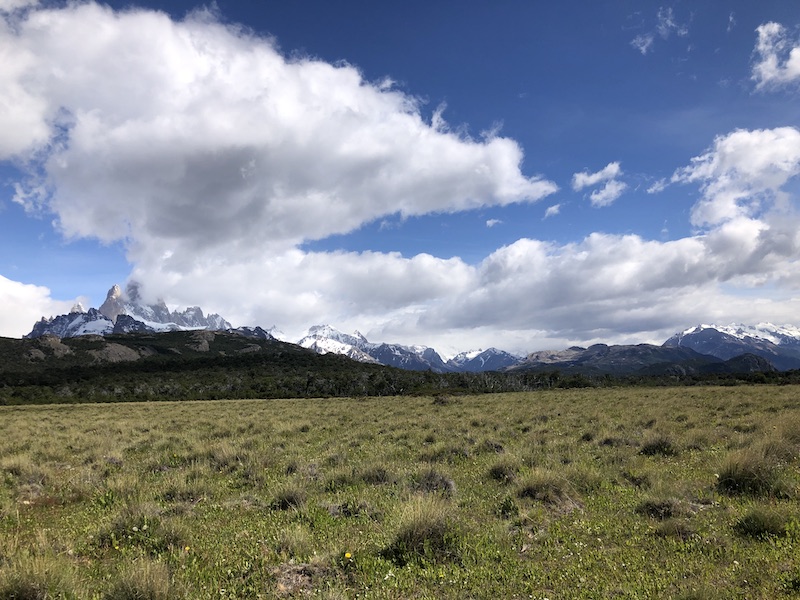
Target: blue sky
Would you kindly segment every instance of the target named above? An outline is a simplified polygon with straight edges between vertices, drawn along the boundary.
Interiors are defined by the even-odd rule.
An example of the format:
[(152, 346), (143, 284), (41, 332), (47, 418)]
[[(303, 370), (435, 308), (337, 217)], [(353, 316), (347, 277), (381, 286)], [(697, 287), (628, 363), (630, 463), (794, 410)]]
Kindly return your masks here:
[(371, 339), (433, 345), (446, 353), (489, 345), (519, 352), (576, 344), (658, 341), (699, 322), (797, 322), (799, 276), (796, 208), (800, 165), (800, 9), (794, 2), (435, 2), (219, 2), (210, 7), (189, 2), (62, 3), (0, 0), (0, 56), (0, 159), (0, 335), (20, 336), (42, 315), (66, 311), (77, 299), (97, 307), (111, 285), (136, 278), (149, 298), (161, 297), (176, 307), (199, 304), (239, 325), (276, 325), (295, 338), (316, 322), (361, 331)]

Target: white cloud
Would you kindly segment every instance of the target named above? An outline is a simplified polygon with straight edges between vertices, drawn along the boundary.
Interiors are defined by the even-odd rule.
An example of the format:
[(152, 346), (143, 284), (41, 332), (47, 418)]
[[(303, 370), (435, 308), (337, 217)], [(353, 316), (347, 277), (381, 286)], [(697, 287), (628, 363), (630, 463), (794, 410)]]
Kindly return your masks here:
[(702, 198), (693, 208), (691, 218), (693, 224), (697, 226), (717, 226), (734, 219), (756, 217), (776, 203), (780, 206), (788, 201), (782, 188), (788, 181), (800, 173), (800, 131), (792, 126), (767, 130), (738, 130), (715, 139), (712, 147), (700, 156), (693, 158), (690, 165), (677, 171), (672, 178), (673, 182), (693, 182), (701, 184)]
[(612, 180), (607, 182), (602, 188), (594, 191), (590, 195), (590, 200), (592, 205), (596, 207), (603, 207), (611, 205), (627, 188), (627, 184), (624, 183), (617, 180)]
[(35, 322), (42, 318), (67, 313), (77, 300), (59, 301), (50, 298), (50, 290), (44, 287), (14, 281), (0, 275), (0, 306), (4, 307), (0, 313), (0, 335), (7, 337), (20, 337), (30, 332)]
[(677, 22), (675, 18), (673, 9), (670, 7), (660, 7), (657, 14), (657, 22), (656, 29), (661, 37), (666, 40), (673, 33), (681, 37), (688, 35), (688, 27), (684, 24)]
[(561, 204), (550, 205), (546, 210), (544, 217), (545, 219), (560, 214)]
[(668, 183), (666, 179), (663, 178), (656, 181), (646, 189), (648, 194), (654, 194), (662, 192), (667, 187)]
[(594, 173), (590, 173), (587, 171), (573, 174), (572, 182), (572, 186), (575, 191), (579, 191), (587, 187), (595, 186), (599, 183), (613, 179), (622, 174), (619, 162), (612, 162), (602, 169)]
[(503, 221), (498, 219), (490, 219), (486, 221), (486, 226), (490, 228), (503, 223)]
[(800, 41), (791, 42), (788, 37), (787, 31), (781, 24), (774, 22), (767, 22), (756, 29), (758, 36), (754, 53), (756, 57), (753, 65), (751, 78), (755, 81), (757, 89), (780, 86), (800, 80)]
[(652, 50), (654, 42), (654, 34), (639, 34), (631, 41), (631, 45), (643, 55), (645, 55)]
[(657, 12), (655, 29), (638, 35), (630, 42), (631, 46), (641, 53), (642, 55), (646, 55), (653, 50), (656, 33), (664, 40), (667, 40), (673, 33), (680, 37), (688, 36), (689, 30), (687, 25), (677, 21), (672, 7), (659, 7)]
[[(477, 141), (447, 130), (439, 110), (430, 125), (422, 119), (417, 100), (385, 84), (365, 82), (357, 68), (305, 58), (285, 59), (270, 41), (215, 21), (206, 11), (176, 23), (163, 13), (139, 10), (118, 13), (92, 2), (33, 12), (5, 32), (2, 102), (15, 108), (9, 113), (0, 112), (0, 127), (4, 132), (0, 158), (16, 155), (36, 160), (42, 178), (22, 187), (17, 200), (28, 203), (43, 202), (57, 214), (65, 236), (96, 237), (103, 241), (129, 239), (136, 260), (169, 253), (174, 264), (190, 264), (200, 252), (211, 252), (231, 238), (243, 240), (243, 250), (254, 253), (350, 231), (389, 214), (419, 215), (538, 200), (556, 190), (554, 183), (521, 174), (522, 149), (512, 140), (496, 136)], [(50, 194), (31, 194), (45, 185)]]
[(605, 182), (602, 188), (593, 191), (590, 195), (590, 200), (593, 206), (598, 207), (610, 206), (627, 188), (627, 184), (616, 179), (623, 174), (622, 173), (619, 162), (612, 162), (598, 172), (590, 173), (586, 171), (573, 174), (572, 183), (573, 189), (577, 191)]
[(0, 0), (0, 12), (4, 12), (9, 13), (18, 10), (38, 5), (40, 0)]
[[(672, 181), (699, 186), (701, 195), (691, 218), (706, 230), (691, 237), (664, 242), (596, 233), (569, 245), (522, 239), (502, 247), (475, 266), (460, 259), (372, 252), (307, 252), (300, 243), (383, 220), (539, 200), (557, 189), (552, 182), (521, 174), (522, 149), (512, 140), (495, 135), (479, 141), (449, 130), (439, 110), (429, 124), (422, 119), (417, 100), (386, 83), (370, 83), (352, 66), (282, 56), (269, 41), (216, 22), (204, 12), (177, 23), (163, 14), (139, 10), (116, 13), (93, 2), (33, 12), (0, 35), (0, 104), (0, 158), (32, 159), (34, 182), (19, 187), (18, 201), (54, 211), (66, 236), (126, 239), (133, 278), (142, 282), (145, 300), (161, 296), (181, 307), (198, 303), (238, 324), (278, 325), (292, 336), (320, 320), (348, 330), (359, 328), (373, 339), (467, 348), (493, 345), (519, 351), (595, 341), (620, 342), (647, 335), (657, 341), (699, 320), (794, 321), (800, 302), (790, 297), (756, 303), (736, 292), (757, 285), (800, 287), (800, 225), (791, 211), (775, 212), (789, 201), (784, 185), (799, 172), (800, 133), (794, 128), (734, 132), (716, 139), (710, 149), (674, 174)], [(55, 303), (47, 290), (0, 278), (0, 300), (12, 309), (0, 326), (5, 335), (25, 333), (39, 316), (68, 311), (71, 303)], [(594, 203), (611, 203), (625, 188), (619, 161), (596, 172), (575, 173), (571, 184), (576, 191), (594, 187), (589, 197)], [(546, 208), (545, 217), (558, 214), (559, 203)]]

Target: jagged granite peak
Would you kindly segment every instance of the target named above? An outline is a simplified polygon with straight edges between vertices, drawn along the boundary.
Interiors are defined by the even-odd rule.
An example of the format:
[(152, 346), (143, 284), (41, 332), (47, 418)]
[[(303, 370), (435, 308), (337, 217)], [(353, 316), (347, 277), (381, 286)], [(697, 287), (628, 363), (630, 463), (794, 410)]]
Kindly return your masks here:
[(156, 332), (203, 329), (216, 331), (230, 329), (232, 325), (218, 314), (205, 315), (200, 307), (190, 307), (183, 311), (170, 311), (164, 301), (160, 300), (154, 304), (146, 304), (142, 302), (139, 286), (136, 282), (130, 282), (124, 291), (117, 283), (109, 289), (105, 300), (98, 310), (93, 308), (84, 313), (82, 306), (76, 305), (69, 314), (47, 319), (43, 317), (25, 337), (31, 338), (49, 334), (59, 337), (72, 337), (91, 334), (106, 335), (114, 333), (147, 332)]
[(119, 285), (115, 284), (109, 291), (106, 299), (98, 310), (114, 322), (122, 313), (131, 316), (143, 322), (154, 330), (198, 329), (219, 330), (229, 329), (233, 326), (218, 314), (205, 315), (200, 307), (196, 306), (189, 307), (183, 311), (170, 311), (163, 299), (158, 299), (156, 303), (150, 304), (143, 303), (140, 291), (140, 285), (133, 280), (127, 284), (124, 293)]
[(122, 298), (122, 289), (118, 284), (114, 284), (109, 290), (105, 300), (98, 309), (100, 313), (112, 321), (114, 321), (118, 315), (124, 312), (124, 302)]

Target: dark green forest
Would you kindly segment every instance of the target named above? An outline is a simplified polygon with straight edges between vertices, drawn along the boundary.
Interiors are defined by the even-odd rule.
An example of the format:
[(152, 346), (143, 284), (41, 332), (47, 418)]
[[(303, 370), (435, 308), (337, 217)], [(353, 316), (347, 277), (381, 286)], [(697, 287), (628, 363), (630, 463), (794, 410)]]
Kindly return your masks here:
[(271, 340), (258, 340), (227, 333), (191, 332), (132, 334), (105, 337), (89, 336), (68, 339), (44, 338), (33, 340), (0, 338), (0, 405), (19, 404), (259, 398), (299, 398), (471, 394), (561, 388), (648, 385), (652, 386), (756, 383), (787, 384), (800, 382), (800, 372), (638, 375), (615, 376), (599, 373), (550, 370), (471, 373), (436, 373), (429, 371), (412, 371), (359, 362), (334, 354), (319, 355), (295, 345)]

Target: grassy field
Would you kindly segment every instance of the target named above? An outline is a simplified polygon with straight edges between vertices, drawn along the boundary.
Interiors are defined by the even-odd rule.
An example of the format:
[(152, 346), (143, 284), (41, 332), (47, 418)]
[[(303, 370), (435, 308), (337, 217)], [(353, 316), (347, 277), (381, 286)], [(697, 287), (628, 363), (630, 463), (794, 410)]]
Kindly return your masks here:
[(788, 385), (716, 388), (594, 389), (452, 397), (247, 401), (0, 407), (0, 599), (325, 598), (800, 598), (800, 388)]

